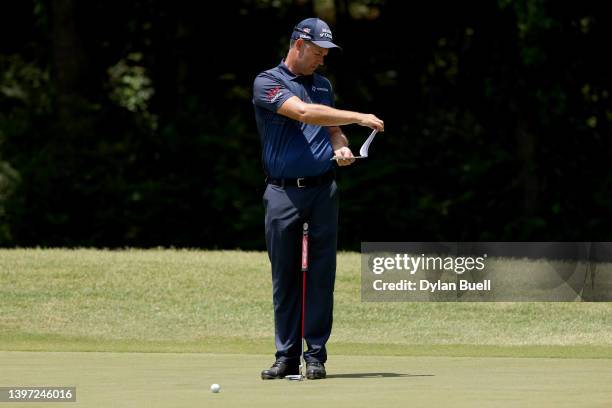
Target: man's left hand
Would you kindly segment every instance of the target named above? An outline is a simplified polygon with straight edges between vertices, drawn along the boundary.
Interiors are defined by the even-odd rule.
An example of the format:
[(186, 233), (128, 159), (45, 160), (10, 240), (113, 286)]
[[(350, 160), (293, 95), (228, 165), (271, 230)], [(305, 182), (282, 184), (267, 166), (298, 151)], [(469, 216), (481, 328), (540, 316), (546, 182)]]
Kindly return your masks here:
[(354, 156), (350, 149), (347, 147), (342, 147), (339, 149), (334, 151), (335, 155), (335, 157), (342, 157), (342, 159), (338, 159), (336, 160), (339, 166), (347, 166), (355, 162)]

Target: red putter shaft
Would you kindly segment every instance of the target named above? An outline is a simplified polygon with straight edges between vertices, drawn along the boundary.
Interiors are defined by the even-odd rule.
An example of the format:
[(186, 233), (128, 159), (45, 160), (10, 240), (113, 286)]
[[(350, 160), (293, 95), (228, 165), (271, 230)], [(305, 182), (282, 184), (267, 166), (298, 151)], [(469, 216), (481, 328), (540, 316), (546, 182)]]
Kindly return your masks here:
[(301, 327), (302, 341), (304, 340), (305, 328), (305, 314), (306, 292), (306, 272), (308, 268), (308, 223), (304, 223), (303, 226), (302, 249), (302, 287), (302, 321)]

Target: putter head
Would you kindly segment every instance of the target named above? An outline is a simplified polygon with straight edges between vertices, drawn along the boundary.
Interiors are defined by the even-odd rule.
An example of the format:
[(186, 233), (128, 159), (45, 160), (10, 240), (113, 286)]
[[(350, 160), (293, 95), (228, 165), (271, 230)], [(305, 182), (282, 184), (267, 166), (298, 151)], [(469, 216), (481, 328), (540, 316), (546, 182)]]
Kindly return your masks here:
[(304, 365), (300, 363), (299, 368), (299, 374), (295, 375), (289, 375), (285, 376), (285, 379), (292, 381), (300, 381), (304, 380), (303, 369)]

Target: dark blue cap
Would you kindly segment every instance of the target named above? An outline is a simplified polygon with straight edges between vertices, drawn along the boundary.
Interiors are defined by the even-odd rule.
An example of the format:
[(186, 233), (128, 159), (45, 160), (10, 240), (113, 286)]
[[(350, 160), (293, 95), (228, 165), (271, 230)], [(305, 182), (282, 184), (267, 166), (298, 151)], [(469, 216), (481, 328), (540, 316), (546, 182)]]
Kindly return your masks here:
[(342, 48), (333, 43), (333, 38), (332, 33), (328, 25), (322, 20), (318, 18), (309, 18), (302, 21), (295, 26), (292, 34), (291, 39), (295, 40), (299, 38), (309, 41), (318, 46), (324, 48), (337, 48), (341, 49)]

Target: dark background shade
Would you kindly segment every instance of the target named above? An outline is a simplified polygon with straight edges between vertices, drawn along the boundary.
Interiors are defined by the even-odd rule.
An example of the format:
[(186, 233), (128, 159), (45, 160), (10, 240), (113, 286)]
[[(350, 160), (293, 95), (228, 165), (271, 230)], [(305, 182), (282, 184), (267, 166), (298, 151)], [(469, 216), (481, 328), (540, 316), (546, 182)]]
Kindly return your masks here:
[[(317, 15), (327, 20), (344, 52), (332, 52), (322, 70), (334, 84), (339, 108), (373, 113), (385, 120), (386, 132), (375, 138), (368, 160), (338, 171), (341, 195), (340, 248), (357, 250), (361, 241), (610, 241), (612, 204), (612, 110), (610, 96), (612, 66), (608, 57), (612, 26), (605, 2), (500, 1), (246, 1), (204, 2), (140, 0), (130, 1), (21, 1), (2, 4), (0, 14), (0, 246), (186, 247), (263, 249), (263, 177), (259, 137), (256, 131), (251, 100), (253, 79), (259, 72), (277, 65), (286, 52), (292, 27), (301, 19)], [(370, 132), (358, 126), (344, 127), (356, 152)]]

